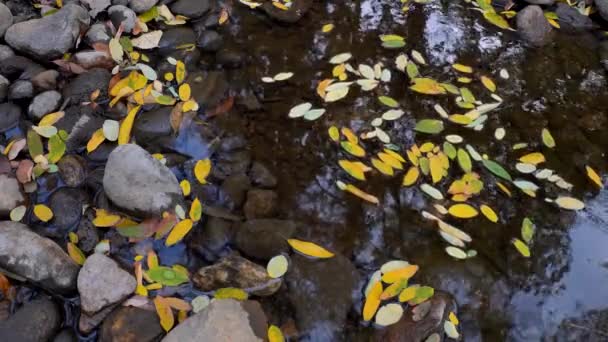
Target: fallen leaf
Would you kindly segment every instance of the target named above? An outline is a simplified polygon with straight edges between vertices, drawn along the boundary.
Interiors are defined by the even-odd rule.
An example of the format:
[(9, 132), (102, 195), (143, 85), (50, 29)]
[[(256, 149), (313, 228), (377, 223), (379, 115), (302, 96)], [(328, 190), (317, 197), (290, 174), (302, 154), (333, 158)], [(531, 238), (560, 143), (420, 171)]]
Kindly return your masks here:
[(127, 115), (120, 126), (118, 138), (118, 144), (120, 145), (129, 143), (131, 131), (134, 123), (135, 117), (139, 111), (141, 107), (139, 105), (132, 108)]
[(330, 258), (335, 255), (324, 248), (317, 245), (311, 242), (304, 241), (296, 239), (288, 239), (287, 241), (290, 246), (295, 250), (305, 255), (317, 258)]
[(206, 159), (197, 161), (194, 168), (194, 174), (196, 178), (200, 184), (207, 184), (207, 180), (206, 179), (210, 173), (211, 169), (211, 163), (210, 159)]
[(41, 221), (46, 222), (50, 221), (53, 217), (53, 213), (51, 209), (47, 206), (43, 204), (38, 204), (34, 206), (34, 210), (33, 211), (35, 216)]
[(192, 229), (193, 225), (193, 221), (189, 219), (184, 219), (177, 224), (173, 228), (167, 237), (165, 244), (167, 246), (171, 246), (177, 243), (183, 239), (188, 232)]
[(157, 48), (164, 31), (158, 30), (142, 34), (138, 37), (131, 40), (132, 45), (137, 48), (146, 50), (147, 49), (152, 49)]
[(168, 332), (173, 327), (174, 323), (174, 317), (171, 309), (169, 305), (165, 302), (163, 297), (158, 296), (153, 299), (157, 314), (160, 319), (160, 323), (163, 329)]

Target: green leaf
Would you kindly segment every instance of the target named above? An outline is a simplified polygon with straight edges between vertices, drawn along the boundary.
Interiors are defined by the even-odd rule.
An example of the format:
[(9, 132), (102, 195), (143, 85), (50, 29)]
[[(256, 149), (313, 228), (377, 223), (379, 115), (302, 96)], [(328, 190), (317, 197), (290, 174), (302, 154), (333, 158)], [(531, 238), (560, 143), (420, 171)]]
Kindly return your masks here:
[(49, 150), (48, 161), (53, 164), (57, 163), (63, 156), (66, 150), (66, 146), (64, 142), (59, 135), (55, 135), (50, 138), (48, 142)]
[(541, 133), (543, 143), (549, 148), (554, 148), (556, 145), (555, 141), (552, 135), (548, 129), (546, 128), (545, 127), (542, 131), (542, 135)]
[(486, 159), (482, 160), (483, 165), (491, 172), (495, 175), (506, 180), (511, 181), (512, 181), (512, 179), (510, 175), (501, 165), (494, 161), (490, 160), (484, 160)]
[(177, 272), (173, 269), (168, 267), (163, 266), (159, 266), (149, 269), (147, 272), (148, 276), (154, 281), (166, 286), (176, 286), (189, 281), (187, 275), (181, 272)]
[(419, 76), (419, 72), (418, 68), (416, 64), (412, 62), (408, 62), (406, 66), (406, 72), (409, 78), (412, 79), (413, 79)]
[(531, 255), (528, 245), (526, 244), (522, 241), (516, 238), (515, 237), (512, 241), (513, 244), (518, 251), (521, 255), (527, 258), (529, 258)]
[(34, 130), (30, 129), (27, 133), (27, 145), (29, 150), (30, 156), (32, 159), (37, 156), (43, 154), (44, 152), (43, 146), (41, 138)]
[(122, 36), (119, 41), (119, 42), (122, 47), (124, 51), (131, 52), (133, 51), (133, 46), (130, 39), (128, 37), (124, 36)]
[(505, 29), (511, 29), (511, 28), (508, 22), (501, 15), (497, 13), (492, 9), (491, 11), (489, 10), (484, 11), (483, 15), (486, 20), (492, 24), (500, 28)]
[(431, 298), (434, 294), (434, 288), (427, 286), (422, 286), (418, 288), (417, 287), (415, 298), (408, 302), (411, 305), (417, 305)]
[(469, 154), (464, 150), (465, 149), (459, 148), (457, 152), (457, 159), (460, 166), (464, 172), (468, 173), (472, 171), (472, 163)]
[(379, 96), (378, 99), (381, 103), (387, 106), (392, 108), (396, 108), (399, 107), (399, 103), (394, 99), (390, 97), (386, 96)]
[(530, 243), (532, 241), (535, 231), (535, 226), (533, 222), (528, 218), (527, 217), (523, 219), (521, 229), (521, 234), (523, 239), (526, 243)]
[(457, 156), (457, 152), (455, 148), (451, 143), (446, 141), (443, 145), (443, 153), (447, 155), (449, 159), (453, 159)]
[(146, 23), (158, 17), (159, 15), (159, 11), (157, 6), (155, 6), (143, 13), (139, 16), (139, 18), (142, 22)]
[(476, 101), (475, 97), (471, 91), (467, 88), (466, 87), (462, 87), (461, 89), (460, 87), (460, 93), (462, 97), (464, 102), (469, 103), (473, 103)]
[(414, 129), (415, 131), (423, 133), (432, 134), (436, 134), (442, 132), (444, 128), (444, 125), (442, 121), (433, 119), (425, 119), (418, 121)]

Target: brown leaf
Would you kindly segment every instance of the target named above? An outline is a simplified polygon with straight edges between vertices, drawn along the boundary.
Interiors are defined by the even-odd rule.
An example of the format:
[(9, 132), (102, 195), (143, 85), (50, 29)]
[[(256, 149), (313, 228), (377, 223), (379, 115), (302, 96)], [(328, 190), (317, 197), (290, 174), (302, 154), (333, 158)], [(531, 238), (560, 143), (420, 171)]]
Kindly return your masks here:
[(171, 128), (172, 126), (174, 132), (178, 132), (183, 118), (183, 114), (182, 109), (183, 103), (181, 102), (177, 104), (173, 107), (173, 108), (170, 115), (170, 120)]
[(30, 160), (27, 159), (20, 162), (16, 172), (16, 176), (19, 182), (23, 184), (27, 183), (32, 180), (32, 172), (34, 165), (34, 163)]
[(229, 98), (223, 101), (206, 115), (210, 118), (219, 115), (224, 114), (231, 110), (234, 104), (234, 98), (235, 97), (231, 96)]
[(180, 311), (189, 311), (192, 309), (191, 305), (187, 302), (181, 299), (173, 297), (165, 297), (164, 300), (166, 304), (172, 308), (177, 310)]
[(57, 59), (59, 60), (54, 60), (53, 63), (59, 66), (64, 71), (76, 74), (81, 74), (86, 72), (87, 70), (75, 63), (63, 60), (64, 59)]
[(95, 42), (97, 43), (93, 43), (93, 49), (99, 52), (103, 52), (110, 56), (110, 52), (109, 47), (107, 43)]
[(0, 273), (0, 291), (5, 295), (3, 296), (8, 297), (9, 293), (9, 291), (11, 287), (10, 283), (8, 279), (4, 274)]

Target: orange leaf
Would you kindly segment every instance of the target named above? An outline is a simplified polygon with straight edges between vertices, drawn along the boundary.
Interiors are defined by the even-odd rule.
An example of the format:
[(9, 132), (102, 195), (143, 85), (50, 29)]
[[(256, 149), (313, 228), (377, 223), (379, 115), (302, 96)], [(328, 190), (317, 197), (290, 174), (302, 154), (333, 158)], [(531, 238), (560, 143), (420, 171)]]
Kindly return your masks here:
[(166, 297), (168, 298), (163, 298), (164, 302), (170, 307), (179, 311), (189, 311), (192, 309), (191, 305), (187, 302), (181, 299), (173, 297)]
[(92, 152), (99, 147), (99, 145), (105, 141), (105, 138), (102, 127), (93, 133), (90, 139), (87, 144), (87, 152), (90, 153)]
[(156, 310), (158, 316), (159, 316), (161, 325), (165, 331), (169, 331), (173, 327), (174, 323), (174, 317), (170, 306), (166, 302), (165, 298), (161, 297), (162, 296), (158, 296), (153, 300)]

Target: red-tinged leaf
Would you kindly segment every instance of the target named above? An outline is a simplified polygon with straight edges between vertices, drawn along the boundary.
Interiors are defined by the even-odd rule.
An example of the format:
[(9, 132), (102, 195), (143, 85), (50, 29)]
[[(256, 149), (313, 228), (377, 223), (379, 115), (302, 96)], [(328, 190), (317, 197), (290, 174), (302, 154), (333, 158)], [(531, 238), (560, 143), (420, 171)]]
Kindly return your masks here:
[(217, 106), (212, 110), (208, 112), (207, 116), (210, 118), (219, 115), (224, 114), (230, 111), (232, 108), (234, 104), (234, 98), (235, 97), (231, 96), (230, 97), (225, 100), (224, 100)]
[(20, 162), (16, 172), (16, 177), (19, 182), (23, 184), (30, 182), (32, 179), (32, 169), (33, 171), (34, 163), (30, 160), (27, 159)]
[(172, 213), (167, 213), (164, 217), (158, 224), (156, 228), (155, 240), (156, 239), (160, 239), (164, 237), (179, 221), (176, 215)]
[(9, 281), (7, 277), (4, 274), (0, 273), (0, 291), (5, 295), (3, 296), (8, 297), (8, 294), (11, 286)]
[(107, 43), (97, 42), (95, 43), (93, 43), (93, 49), (99, 52), (103, 52), (110, 56), (110, 52), (109, 47)]

